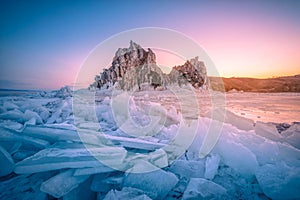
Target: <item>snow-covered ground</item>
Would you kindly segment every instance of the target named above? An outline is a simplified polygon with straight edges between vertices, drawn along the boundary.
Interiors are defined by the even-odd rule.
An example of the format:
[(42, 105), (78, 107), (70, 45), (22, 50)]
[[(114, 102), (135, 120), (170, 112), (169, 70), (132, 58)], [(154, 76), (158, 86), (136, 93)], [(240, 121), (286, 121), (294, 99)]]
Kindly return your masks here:
[(275, 93), (271, 94), (255, 93), (229, 93), (225, 94), (203, 91), (195, 94), (188, 90), (175, 88), (171, 91), (145, 91), (128, 94), (118, 91), (105, 90), (97, 93), (85, 90), (72, 92), (66, 87), (54, 92), (32, 92), (10, 95), (0, 95), (0, 199), (51, 199), (55, 198), (66, 199), (177, 199), (300, 199), (300, 123), (300, 93)]

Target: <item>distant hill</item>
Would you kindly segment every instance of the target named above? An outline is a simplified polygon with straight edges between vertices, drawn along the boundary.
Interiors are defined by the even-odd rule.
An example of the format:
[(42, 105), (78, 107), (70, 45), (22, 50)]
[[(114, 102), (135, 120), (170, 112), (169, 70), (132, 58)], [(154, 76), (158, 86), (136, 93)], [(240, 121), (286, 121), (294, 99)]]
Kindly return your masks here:
[[(249, 92), (300, 92), (300, 75), (296, 75), (294, 76), (289, 76), (273, 78), (260, 79), (254, 78), (239, 78), (231, 77), (233, 78), (213, 77), (209, 77), (211, 87), (213, 90), (224, 91), (229, 92), (227, 91), (233, 90)], [(224, 85), (220, 84), (220, 81), (223, 81)]]

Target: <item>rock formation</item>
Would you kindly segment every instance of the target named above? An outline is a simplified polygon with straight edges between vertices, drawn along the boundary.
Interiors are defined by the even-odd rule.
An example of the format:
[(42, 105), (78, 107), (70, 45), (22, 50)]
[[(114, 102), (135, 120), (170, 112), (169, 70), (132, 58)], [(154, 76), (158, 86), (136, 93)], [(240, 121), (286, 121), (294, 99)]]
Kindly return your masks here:
[(206, 68), (203, 62), (198, 60), (198, 56), (188, 61), (183, 65), (173, 67), (172, 71), (168, 74), (163, 73), (156, 63), (156, 57), (152, 50), (148, 47), (148, 51), (144, 50), (141, 46), (131, 41), (129, 48), (119, 48), (115, 54), (111, 65), (108, 69), (104, 69), (100, 74), (95, 77), (95, 82), (89, 86), (92, 88), (107, 88), (114, 86), (124, 90), (130, 90), (136, 87), (141, 90), (143, 85), (146, 84), (151, 86), (155, 89), (158, 87), (165, 88), (171, 84), (178, 84), (179, 86), (190, 83), (194, 88), (207, 88), (208, 82), (206, 71)]

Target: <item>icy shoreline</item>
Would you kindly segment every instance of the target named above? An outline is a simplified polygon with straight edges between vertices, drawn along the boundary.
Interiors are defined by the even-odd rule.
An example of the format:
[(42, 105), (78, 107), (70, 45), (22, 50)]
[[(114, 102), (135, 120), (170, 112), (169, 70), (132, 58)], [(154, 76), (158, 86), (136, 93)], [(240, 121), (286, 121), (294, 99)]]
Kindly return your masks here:
[[(219, 140), (210, 153), (205, 158), (199, 158), (199, 151), (212, 120), (208, 111), (210, 105), (207, 93), (200, 94), (199, 99), (202, 103), (200, 108), (195, 137), (187, 149), (181, 149), (180, 145), (176, 148), (170, 148), (170, 143), (180, 128), (181, 115), (172, 95), (162, 91), (159, 96), (152, 93), (142, 92), (130, 99), (131, 116), (137, 124), (143, 127), (155, 122), (160, 125), (155, 136), (151, 131), (142, 136), (136, 137), (125, 132), (132, 124), (126, 124), (120, 127), (115, 123), (113, 114), (110, 109), (110, 98), (103, 93), (96, 95), (96, 116), (99, 123), (93, 122), (85, 101), (83, 101), (75, 120), (72, 105), (72, 92), (66, 88), (52, 93), (40, 93), (18, 96), (0, 97), (0, 159), (1, 163), (0, 178), (0, 199), (48, 199), (53, 197), (64, 199), (199, 199), (295, 199), (300, 198), (298, 190), (300, 186), (300, 123), (289, 123), (285, 128), (278, 124), (262, 122), (263, 113), (255, 120), (251, 111), (255, 104), (245, 108), (247, 94), (230, 94), (226, 96), (229, 100), (227, 112)], [(278, 110), (293, 108), (291, 120), (296, 121), (299, 108), (294, 103), (300, 100), (299, 94), (281, 97), (288, 101), (274, 106)], [(260, 99), (260, 103), (268, 101), (270, 96), (254, 95), (254, 99)], [(279, 101), (280, 95), (271, 94), (275, 103)], [(152, 118), (144, 114), (150, 111), (154, 113)], [(244, 115), (238, 115), (236, 111), (243, 110)], [(135, 173), (142, 170), (149, 171), (144, 173)], [(173, 160), (174, 156), (183, 154), (178, 158)], [(159, 118), (163, 115), (164, 122)], [(188, 125), (185, 130), (190, 130)], [(193, 115), (189, 115), (193, 121)]]

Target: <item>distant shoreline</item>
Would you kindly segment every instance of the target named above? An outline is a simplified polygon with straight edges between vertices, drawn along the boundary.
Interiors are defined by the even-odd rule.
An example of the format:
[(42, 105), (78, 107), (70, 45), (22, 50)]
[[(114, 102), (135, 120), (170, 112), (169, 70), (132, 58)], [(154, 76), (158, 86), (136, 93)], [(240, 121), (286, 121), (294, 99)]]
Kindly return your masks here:
[(297, 75), (293, 76), (287, 76), (272, 78), (246, 78), (234, 77), (230, 78), (218, 77), (209, 77), (210, 82), (211, 86), (212, 89), (218, 91), (223, 91), (228, 92), (233, 90), (247, 92), (269, 93), (292, 92), (300, 92), (300, 75)]
[[(224, 77), (218, 77), (208, 76), (210, 83), (211, 88), (216, 91), (228, 92), (232, 91), (243, 92), (266, 93), (300, 93), (300, 74), (298, 75), (290, 76), (286, 76), (271, 78), (262, 78), (240, 77), (232, 77), (228, 78)], [(26, 92), (32, 92), (51, 91), (59, 89), (59, 88), (51, 90), (52, 89), (16, 89), (0, 88), (0, 93), (11, 92), (15, 92), (19, 93)]]

